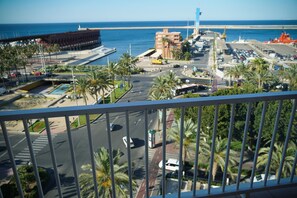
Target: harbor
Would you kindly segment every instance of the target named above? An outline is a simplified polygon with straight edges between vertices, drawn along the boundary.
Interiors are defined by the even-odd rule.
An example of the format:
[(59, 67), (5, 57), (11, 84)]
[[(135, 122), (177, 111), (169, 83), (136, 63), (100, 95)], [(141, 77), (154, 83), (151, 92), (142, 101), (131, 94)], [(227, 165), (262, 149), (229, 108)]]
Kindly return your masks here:
[[(201, 25), (200, 24), (199, 29), (207, 30), (220, 29), (239, 29), (262, 30), (285, 30), (289, 29), (293, 30), (297, 30), (297, 25)], [(79, 31), (90, 30), (138, 30), (157, 29), (194, 29), (197, 27), (193, 26), (158, 26), (144, 27), (138, 26), (140, 27), (79, 27), (78, 29)]]

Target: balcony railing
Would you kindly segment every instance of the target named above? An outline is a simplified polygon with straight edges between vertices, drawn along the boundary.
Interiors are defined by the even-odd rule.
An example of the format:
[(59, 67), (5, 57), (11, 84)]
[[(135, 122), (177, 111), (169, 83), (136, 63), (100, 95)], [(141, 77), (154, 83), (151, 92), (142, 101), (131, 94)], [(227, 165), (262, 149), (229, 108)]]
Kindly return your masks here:
[[(203, 197), (220, 195), (241, 194), (266, 189), (297, 185), (297, 178), (295, 174), (297, 159), (297, 151), (295, 151), (295, 158), (289, 178), (281, 178), (281, 172), (292, 131), (296, 110), (297, 91), (283, 92), (237, 95), (181, 99), (154, 101), (149, 101), (100, 105), (38, 109), (15, 111), (0, 111), (0, 121), (5, 144), (8, 154), (13, 173), (15, 177), (18, 191), (21, 197), (24, 196), (14, 154), (6, 124), (10, 121), (18, 120), (22, 121), (32, 164), (38, 189), (39, 197), (44, 197), (44, 194), (38, 172), (38, 166), (31, 140), (31, 136), (29, 132), (28, 123), (29, 119), (43, 119), (45, 124), (53, 170), (57, 189), (59, 197), (63, 197), (63, 195), (56, 157), (57, 156), (52, 139), (52, 130), (49, 119), (57, 117), (64, 117), (66, 124), (66, 131), (68, 139), (71, 157), (76, 192), (76, 196), (81, 197), (79, 185), (78, 168), (76, 161), (72, 132), (70, 125), (70, 116), (86, 115), (86, 135), (88, 138), (89, 153), (94, 153), (94, 132), (91, 128), (90, 114), (101, 114), (105, 115), (105, 121), (109, 155), (112, 156), (112, 148), (113, 148), (110, 130), (110, 114), (117, 113), (124, 113), (125, 121), (123, 125), (128, 140), (131, 136), (129, 117), (132, 112), (143, 112), (144, 125), (139, 133), (143, 133), (144, 139), (144, 165), (145, 173), (144, 177), (145, 185), (145, 196), (150, 197), (149, 180), (149, 153), (148, 140), (149, 121), (148, 116), (151, 110), (159, 109), (162, 113), (162, 145), (166, 145), (166, 141), (168, 129), (166, 124), (167, 112), (168, 109), (181, 109), (181, 114), (180, 118), (181, 122), (180, 138), (184, 136), (184, 130), (185, 112), (188, 107), (197, 107), (197, 112), (198, 116), (197, 125), (196, 147), (195, 151), (193, 184), (195, 185), (197, 181), (201, 127), (202, 108), (205, 106), (215, 106), (214, 115), (210, 161), (210, 165), (207, 182), (208, 186), (206, 190), (198, 190), (194, 187), (190, 192), (181, 192), (182, 180), (182, 171), (178, 171), (178, 193), (169, 195), (163, 193), (162, 197)], [(255, 177), (256, 171), (256, 165), (259, 153), (262, 133), (267, 106), (270, 101), (278, 101), (278, 108), (276, 113), (274, 131), (272, 131), (271, 145), (267, 164), (265, 170), (265, 176), (263, 182), (254, 183), (252, 179), (247, 184), (240, 181), (244, 159), (245, 148), (250, 119), (253, 104), (259, 102), (263, 102), (262, 115), (256, 142), (250, 179)], [(211, 188), (212, 176), (212, 168), (214, 164), (214, 153), (218, 124), (218, 107), (225, 104), (231, 105), (228, 141), (226, 148), (227, 153), (222, 178), (222, 186), (218, 188)], [(239, 158), (237, 178), (233, 185), (226, 185), (229, 152), (231, 144), (232, 128), (235, 122), (235, 104), (247, 104), (246, 116), (241, 149)], [(268, 181), (269, 169), (271, 164), (272, 152), (280, 117), (281, 117), (282, 105), (285, 100), (291, 101), (292, 105), (290, 112), (290, 117), (287, 124), (287, 129), (280, 165), (276, 179)], [(132, 171), (131, 148), (130, 142), (127, 141), (127, 152), (129, 183), (129, 196), (132, 197), (136, 195), (132, 188), (132, 179), (133, 175)], [(90, 154), (95, 194), (99, 197), (97, 186), (94, 156)], [(163, 160), (161, 185), (164, 193), (165, 191), (166, 181), (165, 160)], [(113, 165), (113, 161), (110, 159), (111, 169), (112, 188), (115, 189), (115, 183)], [(182, 162), (183, 147), (179, 146), (179, 161)], [(166, 146), (162, 146), (162, 159), (166, 159)], [(183, 163), (179, 163), (179, 170), (183, 169)], [(111, 195), (116, 198), (116, 192), (113, 190)], [(184, 144), (181, 138), (180, 145)], [(0, 190), (0, 197), (3, 197), (2, 193)], [(98, 132), (95, 137), (99, 136)]]

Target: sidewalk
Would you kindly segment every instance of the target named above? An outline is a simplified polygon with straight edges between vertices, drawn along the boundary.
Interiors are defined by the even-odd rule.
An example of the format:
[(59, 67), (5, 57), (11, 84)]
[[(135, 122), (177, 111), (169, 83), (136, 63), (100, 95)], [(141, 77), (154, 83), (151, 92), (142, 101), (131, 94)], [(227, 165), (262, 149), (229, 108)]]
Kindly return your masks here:
[[(156, 139), (156, 147), (152, 149), (154, 153), (153, 157), (150, 163), (149, 164), (149, 191), (150, 189), (149, 195), (152, 196), (157, 196), (159, 193), (159, 189), (160, 181), (159, 177), (161, 176), (159, 171), (163, 171), (158, 167), (159, 162), (162, 160), (162, 143), (161, 132), (157, 132)], [(146, 191), (146, 184), (145, 177), (142, 181), (137, 193), (136, 198), (141, 198), (145, 197)], [(176, 148), (174, 148), (174, 145), (170, 143), (166, 145), (166, 155), (174, 155), (178, 152)], [(167, 129), (171, 127), (174, 120), (174, 115), (173, 111), (170, 111), (167, 117), (166, 121)], [(154, 127), (157, 128), (157, 122)]]

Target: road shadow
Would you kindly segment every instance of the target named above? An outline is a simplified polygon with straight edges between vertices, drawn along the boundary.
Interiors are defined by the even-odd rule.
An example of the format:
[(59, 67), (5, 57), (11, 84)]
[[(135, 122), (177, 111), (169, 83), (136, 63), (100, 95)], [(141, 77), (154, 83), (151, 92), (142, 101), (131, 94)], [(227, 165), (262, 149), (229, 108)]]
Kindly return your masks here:
[(145, 145), (145, 141), (141, 139), (137, 138), (132, 138), (132, 139), (134, 143), (134, 148), (136, 148), (141, 147)]
[(113, 129), (112, 132), (119, 130), (120, 130), (124, 127), (118, 124), (115, 124)]
[[(162, 146), (162, 142), (158, 142), (160, 143), (156, 143), (154, 148), (157, 148)], [(168, 145), (172, 143), (172, 141), (166, 141), (166, 145)]]

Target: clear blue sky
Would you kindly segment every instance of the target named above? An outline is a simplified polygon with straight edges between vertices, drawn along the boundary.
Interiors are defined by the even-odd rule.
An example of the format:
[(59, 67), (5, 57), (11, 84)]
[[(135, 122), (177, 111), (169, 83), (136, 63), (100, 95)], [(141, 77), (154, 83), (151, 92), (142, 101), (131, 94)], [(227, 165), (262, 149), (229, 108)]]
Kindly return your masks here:
[(196, 7), (200, 7), (202, 12), (201, 20), (273, 20), (275, 19), (280, 20), (293, 19), (297, 20), (297, 0), (183, 0), (128, 0), (0, 0), (0, 23), (36, 23), (59, 22), (93, 22), (116, 21), (144, 21), (177, 20), (194, 20)]

